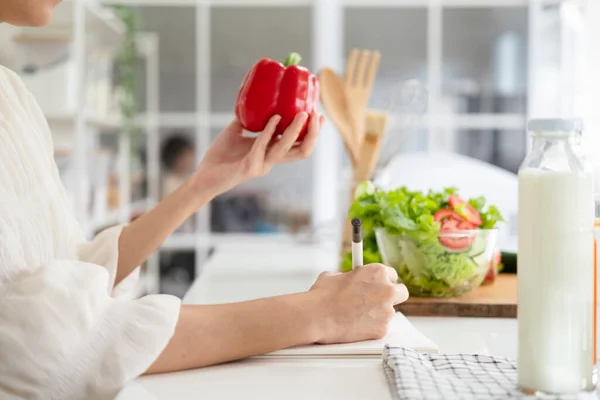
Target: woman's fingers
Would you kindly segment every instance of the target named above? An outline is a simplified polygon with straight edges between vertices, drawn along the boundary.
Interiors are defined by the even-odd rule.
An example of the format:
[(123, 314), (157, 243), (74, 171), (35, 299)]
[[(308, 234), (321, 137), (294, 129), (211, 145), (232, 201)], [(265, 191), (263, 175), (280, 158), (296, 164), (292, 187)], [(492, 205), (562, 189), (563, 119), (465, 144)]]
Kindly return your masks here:
[(393, 304), (396, 305), (404, 302), (408, 299), (409, 295), (408, 291), (405, 285), (401, 284), (396, 284), (394, 285), (395, 293)]
[(319, 116), (318, 112), (314, 112), (311, 117), (307, 134), (300, 145), (292, 149), (287, 153), (284, 162), (291, 162), (307, 158), (311, 155), (319, 135), (322, 126), (325, 120), (324, 116)]
[(397, 272), (394, 268), (388, 267), (386, 271), (389, 279), (392, 283), (396, 283), (397, 282), (399, 277)]
[(307, 133), (300, 145), (294, 146), (309, 116), (306, 112), (299, 112), (290, 125), (279, 139), (274, 138), (276, 128), (281, 119), (278, 115), (272, 117), (265, 128), (255, 140), (247, 160), (251, 164), (247, 167), (252, 170), (259, 169), (262, 171), (256, 173), (263, 174), (267, 171), (274, 165), (281, 162), (290, 162), (306, 158), (310, 156), (317, 140), (319, 135), (320, 129), (324, 122), (324, 117), (315, 112), (311, 115)]
[(229, 133), (232, 134), (238, 135), (242, 133), (243, 132), (243, 128), (241, 122), (236, 118), (230, 122), (230, 123), (224, 131)]
[(271, 142), (277, 126), (281, 119), (281, 116), (277, 115), (273, 115), (270, 119), (265, 127), (255, 140), (251, 150), (251, 154), (253, 158), (263, 161), (267, 152), (268, 147)]
[(300, 112), (295, 117), (292, 123), (287, 127), (282, 136), (276, 143), (272, 145), (268, 152), (266, 161), (270, 164), (274, 164), (282, 160), (292, 147), (297, 139), (308, 118), (308, 114), (305, 112)]

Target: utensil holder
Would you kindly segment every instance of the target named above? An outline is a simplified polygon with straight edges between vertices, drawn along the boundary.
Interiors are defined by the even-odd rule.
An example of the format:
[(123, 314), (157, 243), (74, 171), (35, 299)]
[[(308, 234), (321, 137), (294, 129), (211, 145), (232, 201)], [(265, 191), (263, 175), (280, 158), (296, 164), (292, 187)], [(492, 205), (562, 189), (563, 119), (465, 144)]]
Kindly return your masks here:
[(349, 188), (348, 199), (349, 199), (344, 216), (343, 230), (341, 247), (340, 270), (342, 270), (342, 266), (345, 254), (351, 250), (351, 234), (352, 230), (351, 221), (348, 215), (349, 208), (354, 200), (357, 187), (363, 182), (371, 179), (373, 175), (378, 160), (381, 137), (379, 134), (374, 134), (369, 132), (364, 135), (363, 142), (359, 152), (359, 157), (358, 164), (353, 165)]

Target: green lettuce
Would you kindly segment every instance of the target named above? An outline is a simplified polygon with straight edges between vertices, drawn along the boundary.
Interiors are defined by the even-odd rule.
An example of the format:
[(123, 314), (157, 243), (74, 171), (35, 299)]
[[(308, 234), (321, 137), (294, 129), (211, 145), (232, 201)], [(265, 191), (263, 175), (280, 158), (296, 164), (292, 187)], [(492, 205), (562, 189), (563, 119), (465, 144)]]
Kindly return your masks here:
[[(440, 231), (440, 224), (434, 220), (434, 214), (441, 209), (448, 208), (449, 197), (454, 194), (458, 195), (457, 189), (451, 187), (438, 191), (423, 192), (410, 190), (404, 187), (388, 191), (379, 190), (370, 182), (363, 182), (357, 188), (354, 200), (349, 209), (349, 218), (361, 218), (363, 225), (363, 256), (365, 264), (383, 262), (376, 236), (376, 230), (381, 227), (379, 241), (387, 240), (385, 247), (388, 261), (397, 271), (402, 282), (407, 285), (411, 294), (442, 297), (461, 294), (484, 280), (480, 269), (485, 267), (482, 255), (486, 247), (485, 236), (478, 236), (466, 251), (451, 251), (441, 244), (438, 238)], [(487, 206), (485, 198), (480, 197), (467, 200), (480, 214), (482, 219), (481, 229), (493, 229), (499, 221), (503, 221), (502, 215), (496, 207), (491, 205)], [(352, 270), (351, 253), (346, 253), (342, 265), (344, 271)]]

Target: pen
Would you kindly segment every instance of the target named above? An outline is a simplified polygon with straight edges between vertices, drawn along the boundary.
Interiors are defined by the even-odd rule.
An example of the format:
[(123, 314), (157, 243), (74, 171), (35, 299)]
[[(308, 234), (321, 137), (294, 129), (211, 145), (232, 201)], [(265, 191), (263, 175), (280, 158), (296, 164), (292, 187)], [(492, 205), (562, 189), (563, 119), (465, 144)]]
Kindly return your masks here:
[(362, 221), (358, 218), (354, 218), (351, 223), (352, 225), (352, 269), (359, 267), (363, 265), (363, 254), (362, 231)]

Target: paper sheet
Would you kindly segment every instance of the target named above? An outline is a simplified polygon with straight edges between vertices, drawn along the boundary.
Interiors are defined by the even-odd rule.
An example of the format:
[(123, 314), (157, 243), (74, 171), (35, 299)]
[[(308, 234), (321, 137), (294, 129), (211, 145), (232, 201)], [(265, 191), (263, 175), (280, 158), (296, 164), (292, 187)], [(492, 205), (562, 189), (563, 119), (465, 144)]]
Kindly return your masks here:
[(356, 357), (381, 358), (385, 344), (389, 344), (393, 346), (407, 347), (421, 352), (438, 353), (438, 347), (414, 327), (403, 314), (397, 312), (389, 327), (388, 333), (383, 339), (377, 340), (372, 340), (353, 343), (329, 345), (311, 345), (294, 347), (273, 352), (259, 357), (263, 358), (358, 358)]

